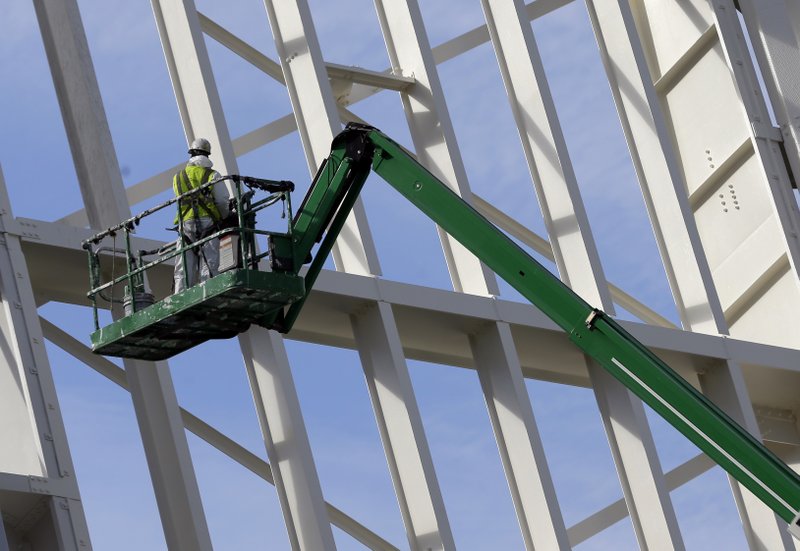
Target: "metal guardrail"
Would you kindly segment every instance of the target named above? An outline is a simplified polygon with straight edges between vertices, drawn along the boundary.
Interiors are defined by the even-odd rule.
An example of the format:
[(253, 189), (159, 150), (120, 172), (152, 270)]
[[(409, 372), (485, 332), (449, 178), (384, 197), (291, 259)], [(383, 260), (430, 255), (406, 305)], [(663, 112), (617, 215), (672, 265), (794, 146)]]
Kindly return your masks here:
[[(208, 242), (226, 236), (237, 236), (237, 258), (236, 267), (257, 270), (260, 261), (269, 255), (269, 251), (258, 252), (256, 245), (256, 235), (277, 235), (290, 236), (292, 231), (292, 216), (291, 193), (294, 189), (294, 183), (287, 181), (277, 181), (237, 175), (229, 175), (214, 180), (153, 207), (96, 234), (81, 243), (88, 254), (90, 286), (87, 296), (92, 303), (95, 329), (99, 331), (98, 300), (108, 303), (109, 307), (115, 303), (125, 305), (125, 314), (129, 315), (152, 303), (154, 299), (146, 290), (146, 271), (177, 257), (183, 266), (184, 285), (188, 288), (187, 254)], [(189, 243), (179, 224), (175, 227), (179, 238), (157, 249), (133, 251), (131, 245), (131, 236), (146, 218), (174, 204), (179, 213), (187, 202), (191, 203), (197, 195), (209, 192), (214, 185), (220, 184), (225, 181), (232, 181), (234, 194), (230, 199), (230, 215), (219, 223), (215, 231), (199, 240)], [(282, 216), (287, 218), (287, 229), (284, 233), (256, 229), (256, 213), (280, 201), (283, 205)], [(100, 256), (112, 256), (111, 277), (103, 281)], [(114, 286), (125, 284), (122, 300), (114, 297)], [(115, 275), (116, 260), (121, 257), (124, 261), (124, 272)], [(124, 247), (117, 247), (116, 240), (121, 233), (124, 241)], [(258, 191), (269, 193), (266, 197), (254, 200)], [(113, 241), (111, 246), (104, 244), (110, 237)]]

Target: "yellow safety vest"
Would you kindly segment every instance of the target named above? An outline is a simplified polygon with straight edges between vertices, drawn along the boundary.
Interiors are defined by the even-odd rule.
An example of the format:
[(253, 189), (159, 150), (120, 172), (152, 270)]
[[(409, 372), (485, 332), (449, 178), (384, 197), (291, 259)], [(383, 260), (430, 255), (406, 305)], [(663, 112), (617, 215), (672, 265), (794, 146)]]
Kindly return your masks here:
[[(213, 185), (204, 191), (180, 201), (178, 211), (175, 218), (175, 223), (195, 218), (208, 217), (218, 222), (221, 218), (219, 210), (215, 203), (213, 193)], [(200, 187), (209, 181), (214, 171), (209, 168), (192, 165), (175, 174), (173, 181), (173, 190), (176, 197), (193, 189)]]

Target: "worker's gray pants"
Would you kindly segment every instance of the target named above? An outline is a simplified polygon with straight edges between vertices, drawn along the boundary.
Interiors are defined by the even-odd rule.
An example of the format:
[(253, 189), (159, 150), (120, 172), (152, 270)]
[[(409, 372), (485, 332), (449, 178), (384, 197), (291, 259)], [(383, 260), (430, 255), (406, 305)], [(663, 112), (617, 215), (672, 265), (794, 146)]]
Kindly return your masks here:
[[(179, 292), (198, 283), (217, 275), (219, 262), (219, 244), (218, 239), (213, 239), (200, 245), (188, 249), (185, 254), (185, 273), (184, 264), (181, 255), (177, 255), (174, 273), (174, 293)], [(214, 224), (213, 219), (206, 217), (186, 220), (182, 224), (182, 230), (187, 242), (185, 243), (186, 247), (200, 240), (201, 235), (213, 233), (212, 228)], [(180, 238), (177, 245), (180, 246)]]

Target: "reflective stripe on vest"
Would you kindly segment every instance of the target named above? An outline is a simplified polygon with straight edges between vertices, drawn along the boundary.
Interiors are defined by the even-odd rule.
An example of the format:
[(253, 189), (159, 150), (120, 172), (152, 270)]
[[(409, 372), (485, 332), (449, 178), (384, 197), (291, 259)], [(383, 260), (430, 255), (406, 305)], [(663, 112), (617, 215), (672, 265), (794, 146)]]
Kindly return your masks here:
[[(207, 217), (219, 222), (221, 218), (220, 212), (214, 201), (212, 186), (200, 193), (180, 201), (178, 213), (176, 212), (175, 223), (195, 218)], [(177, 196), (197, 188), (208, 182), (214, 172), (212, 169), (198, 166), (188, 166), (173, 177), (173, 192)]]

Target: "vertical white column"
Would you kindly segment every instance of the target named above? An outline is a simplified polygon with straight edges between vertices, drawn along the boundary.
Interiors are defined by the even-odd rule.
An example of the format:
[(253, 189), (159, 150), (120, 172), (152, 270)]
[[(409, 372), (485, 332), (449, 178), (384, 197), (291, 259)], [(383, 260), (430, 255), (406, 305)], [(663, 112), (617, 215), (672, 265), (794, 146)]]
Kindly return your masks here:
[(101, 228), (110, 226), (129, 216), (130, 212), (124, 193), (116, 193), (124, 190), (118, 163), (93, 67), (77, 3), (73, 0), (34, 0), (34, 5), (65, 127), (86, 211), (93, 228)]
[[(457, 144), (420, 11), (416, 0), (374, 0), (394, 73), (414, 76), (416, 84), (400, 94), (418, 160), (435, 175), (469, 203), (471, 194), (466, 174)], [(440, 230), (441, 241), (454, 289), (460, 292), (483, 295), (498, 294), (497, 285), (493, 274), (462, 245)]]
[[(102, 228), (117, 223), (130, 215), (123, 184), (77, 5), (75, 1), (36, 0), (35, 4), (66, 130), (91, 227)], [(132, 391), (133, 401), (168, 545), (176, 549), (211, 549), (211, 544), (178, 407), (167, 364), (125, 360), (125, 365)]]
[[(64, 485), (74, 497), (68, 498), (47, 497), (47, 502), (52, 513), (50, 526), (40, 528), (37, 537), (58, 539), (58, 551), (91, 548), (86, 522), (59, 406), (55, 387), (42, 333), (29, 273), (18, 235), (14, 234), (14, 219), (3, 175), (0, 169), (0, 299), (2, 303), (2, 358), (0, 372), (11, 379), (8, 386), (0, 387), (3, 412), (10, 414), (10, 420), (3, 419), (3, 434), (7, 439), (1, 458), (0, 469), (22, 475), (44, 477)], [(0, 530), (0, 548), (6, 540), (5, 534)]]
[(375, 306), (351, 316), (354, 332), (366, 378), (369, 392), (405, 526), (411, 549), (421, 551), (455, 550), (455, 546), (422, 423), (394, 319), (388, 304), (379, 301)]
[(126, 374), (138, 423), (168, 547), (172, 549), (212, 550), (211, 542), (184, 429), (168, 363), (125, 360)]
[[(45, 476), (45, 468), (42, 447), (35, 417), (30, 409), (30, 400), (27, 379), (32, 373), (14, 357), (15, 342), (15, 331), (11, 315), (14, 311), (14, 302), (0, 289), (3, 308), (0, 318), (0, 350), (2, 350), (2, 360), (0, 364), (0, 434), (4, 435), (7, 443), (0, 448), (0, 472), (5, 472), (26, 475)], [(3, 237), (0, 246), (0, 250), (7, 249), (7, 238)], [(0, 183), (5, 191), (5, 186), (0, 172)], [(3, 226), (6, 215), (1, 215), (0, 222)], [(10, 223), (14, 219), (9, 215), (8, 219)]]
[(585, 209), (531, 26), (522, 0), (481, 0), (489, 32), (535, 189), (560, 276), (565, 283), (580, 293), (586, 301), (613, 313), (612, 301), (591, 231)]
[[(521, 1), (482, 0), (487, 25), (539, 201), (561, 278), (589, 302), (612, 314), (613, 306), (557, 115), (534, 35)], [(623, 491), (640, 547), (651, 549), (659, 548), (682, 549), (683, 544), (642, 403), (587, 356), (587, 366)]]
[[(341, 131), (341, 124), (335, 99), (331, 90), (309, 8), (305, 0), (294, 2), (278, 2), (264, 0), (279, 58), (311, 174), (315, 174), (322, 161), (329, 155), (332, 138)], [(361, 275), (381, 275), (377, 255), (368, 225), (362, 201), (359, 199), (348, 218), (332, 251), (336, 267), (340, 270)]]
[[(776, 454), (789, 466), (796, 472), (800, 472), (800, 446), (787, 446), (781, 448)], [(800, 551), (800, 539), (792, 538), (793, 547), (794, 551)]]
[[(354, 317), (352, 321), (376, 420), (409, 540), (412, 549), (453, 549), (454, 545), (436, 476), (396, 327), (391, 307), (385, 303), (365, 316)], [(290, 97), (312, 175), (330, 151), (331, 140), (341, 127), (335, 100), (327, 76), (307, 3), (303, 0), (289, 3), (264, 0)], [(340, 246), (334, 253), (337, 269), (367, 275), (379, 275), (378, 260), (359, 202), (337, 241)]]
[[(765, 83), (768, 89), (774, 114), (783, 136), (785, 150), (795, 177), (800, 179), (800, 76), (797, 69), (797, 60), (800, 56), (800, 36), (796, 35), (792, 16), (800, 18), (800, 9), (797, 2), (790, 0), (741, 0), (739, 3), (754, 50), (759, 60)], [(794, 6), (796, 16), (790, 10), (790, 5)], [(800, 21), (796, 21), (795, 25), (800, 29)]]
[[(587, 0), (587, 6), (631, 154), (678, 310), (685, 328), (695, 331), (716, 334), (727, 334), (728, 330), (688, 200), (684, 181), (645, 58), (644, 52), (629, 4), (622, 0), (611, 2), (597, 2)], [(776, 529), (776, 516), (761, 503), (740, 499), (741, 486), (732, 481), (733, 489), (746, 530), (753, 533), (771, 549), (784, 549), (787, 541), (782, 532)], [(752, 414), (752, 405), (747, 397), (745, 387), (741, 386), (723, 408), (736, 419)], [(733, 379), (741, 377), (741, 367), (728, 361), (720, 370)], [(718, 380), (709, 379), (703, 390), (711, 394), (719, 384), (724, 394), (726, 387)], [(744, 425), (757, 435), (757, 427)]]
[[(298, 400), (287, 355), (281, 337), (260, 328), (253, 328), (239, 338), (267, 453), (272, 469), (290, 541), (294, 549), (334, 549), (333, 537)], [(237, 173), (236, 160), (194, 2), (190, 0), (151, 0), (187, 139), (200, 136), (208, 138), (216, 149), (212, 156), (219, 171), (224, 174)]]
[[(703, 392), (743, 427), (760, 439), (760, 434), (755, 414), (752, 408), (741, 368), (728, 362), (710, 367), (698, 376)], [(783, 520), (778, 517), (748, 490), (729, 477), (750, 549), (756, 551), (784, 550), (789, 551), (794, 549), (794, 544)]]
[[(743, 36), (735, 3), (731, 0), (719, 0), (709, 3), (712, 8), (721, 43), (746, 115), (751, 124), (757, 154), (766, 174), (766, 193), (770, 195), (773, 209), (783, 230), (780, 234), (785, 242), (788, 257), (795, 274), (800, 276), (800, 211), (789, 184), (787, 169), (778, 143), (752, 128), (759, 125), (771, 125), (765, 99), (761, 93), (754, 65)], [(769, 57), (767, 68), (772, 70), (765, 75), (766, 82), (773, 86), (773, 94), (780, 98), (773, 106), (783, 134), (788, 134), (785, 144), (790, 161), (797, 162), (797, 150), (800, 131), (800, 78), (797, 71), (798, 38), (788, 29), (773, 21), (781, 19), (784, 25), (790, 21), (783, 10), (778, 10), (769, 17), (764, 13), (765, 19), (773, 23), (767, 31), (773, 33), (768, 42), (775, 57)], [(755, 42), (755, 47), (760, 50), (761, 40)], [(796, 277), (796, 284), (800, 289), (800, 277)], [(767, 0), (766, 4), (774, 4), (774, 0)], [(793, 117), (793, 121), (788, 120), (789, 115)]]
[(668, 132), (649, 73), (630, 7), (627, 2), (620, 0), (598, 2), (587, 0), (587, 6), (620, 118), (673, 294), (684, 328), (715, 334), (724, 321), (716, 294), (705, 292), (714, 286), (687, 198), (680, 168), (671, 145)]
[[(526, 546), (540, 545), (548, 549), (568, 548), (566, 534), (527, 392), (520, 392), (519, 385), (523, 379), (513, 343), (502, 324), (498, 324), (474, 338), (473, 351), (487, 406)], [(375, 4), (393, 69), (396, 73), (413, 74), (417, 83), (400, 94), (418, 159), (465, 200), (470, 201), (469, 186), (419, 8), (416, 0), (398, 1), (375, 0)], [(445, 234), (439, 232), (454, 288), (458, 291), (477, 294), (498, 294), (495, 276), (461, 245)]]
[(240, 338), (241, 345), (250, 384), (256, 397), (255, 404), (261, 424), (261, 428), (275, 483), (286, 522), (288, 535), (293, 549), (300, 550), (312, 549), (333, 550), (335, 546), (305, 426), (282, 338), (275, 332), (254, 328)]
[(685, 548), (669, 493), (642, 402), (634, 396), (605, 370), (593, 361), (588, 361), (591, 380), (620, 480), (625, 500), (640, 548), (651, 550), (680, 550)]
[(529, 398), (509, 326), (505, 322), (488, 325), (484, 331), (470, 336), (470, 343), (490, 417), (526, 548), (531, 551), (535, 549), (570, 549), (568, 537)]

